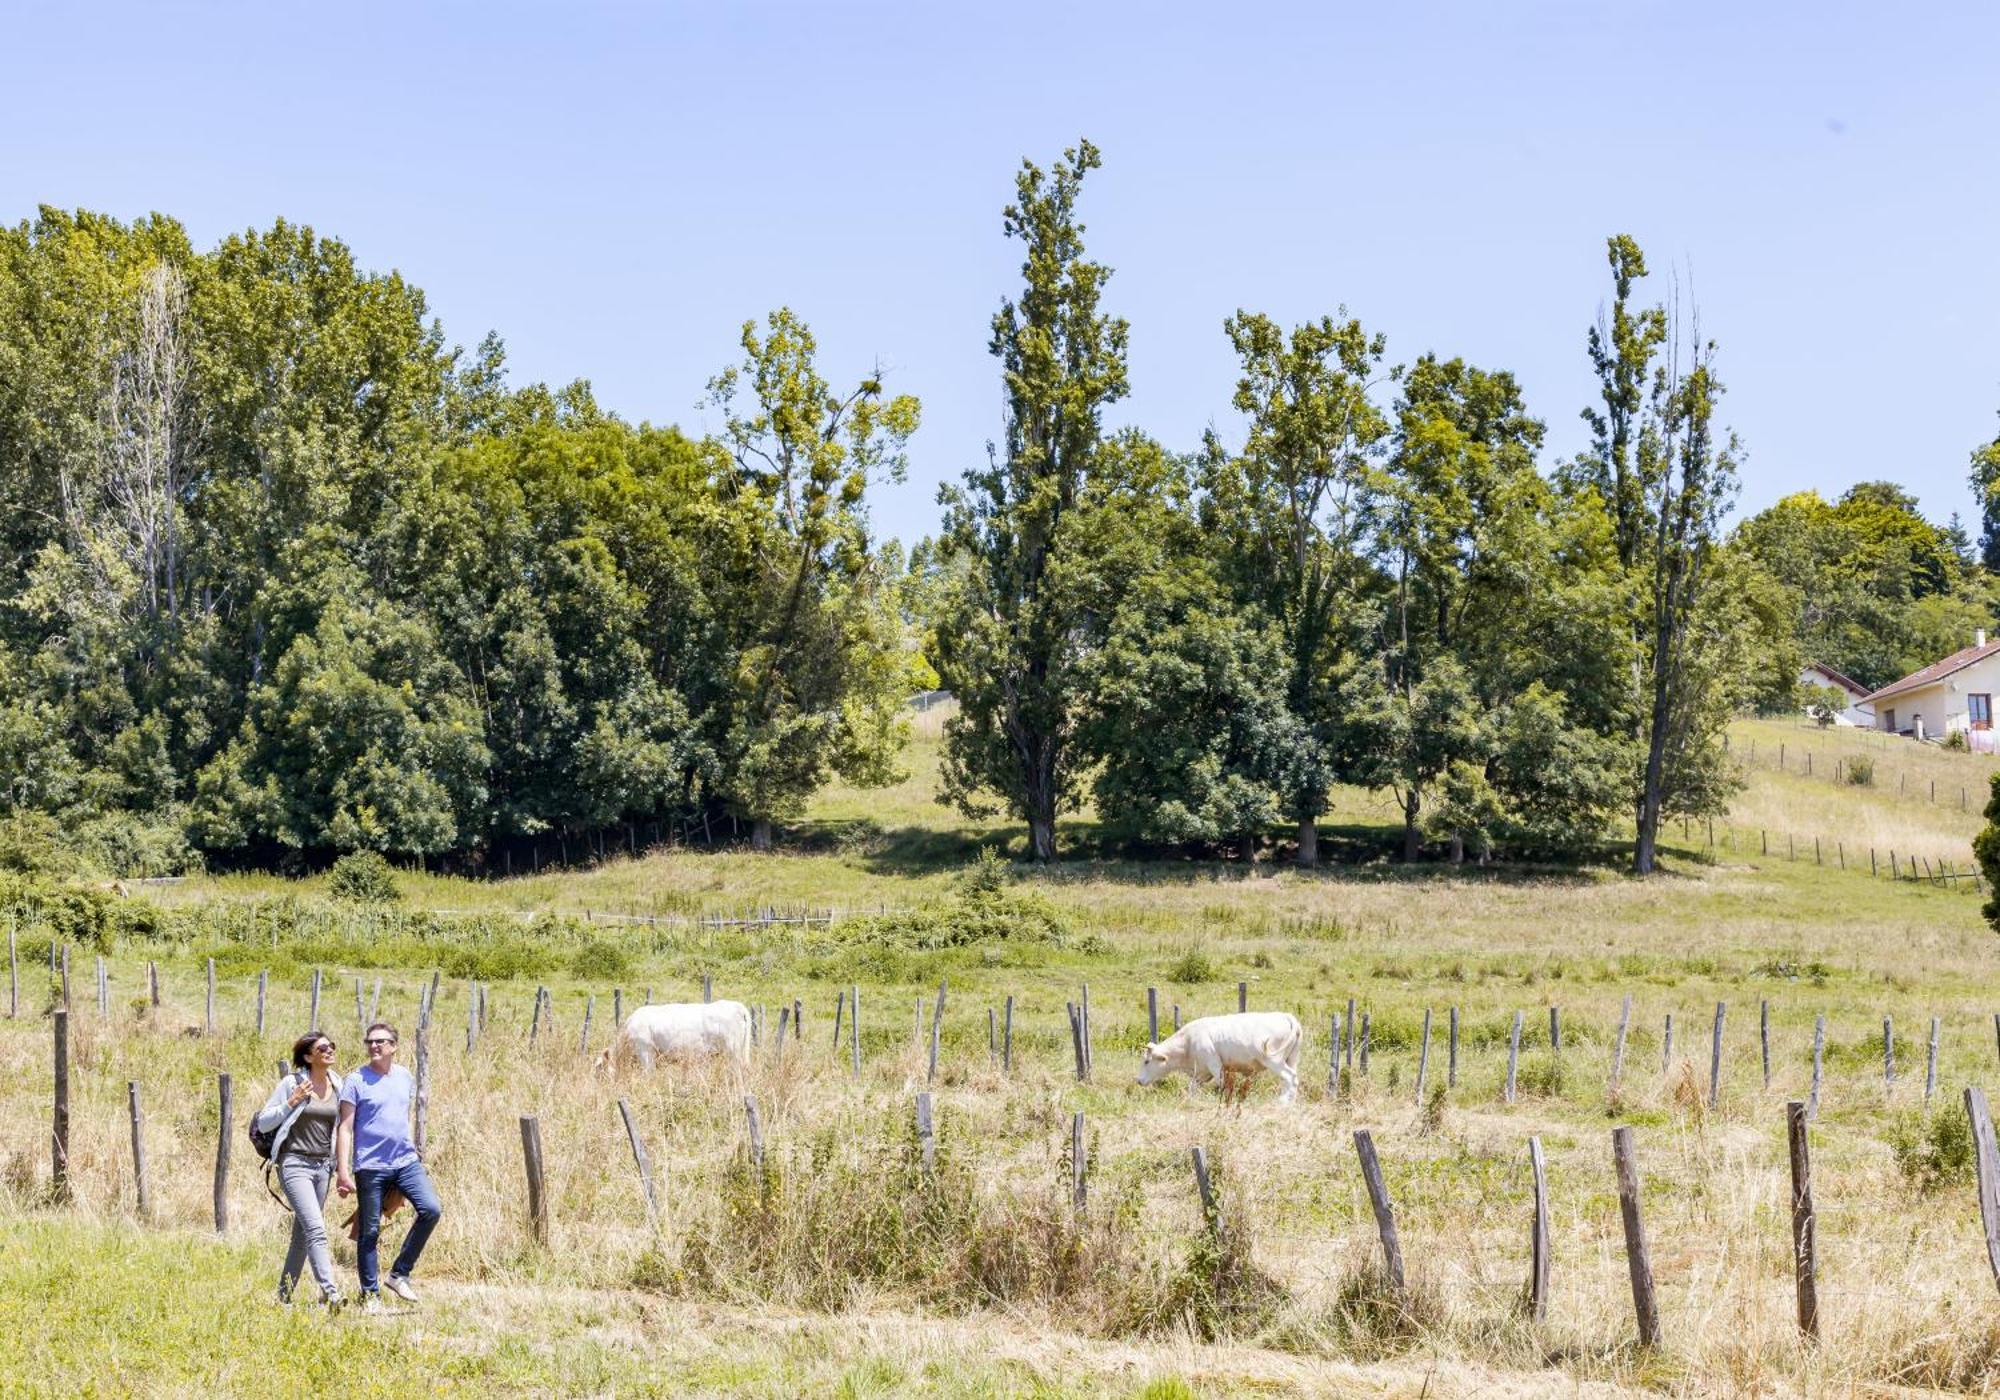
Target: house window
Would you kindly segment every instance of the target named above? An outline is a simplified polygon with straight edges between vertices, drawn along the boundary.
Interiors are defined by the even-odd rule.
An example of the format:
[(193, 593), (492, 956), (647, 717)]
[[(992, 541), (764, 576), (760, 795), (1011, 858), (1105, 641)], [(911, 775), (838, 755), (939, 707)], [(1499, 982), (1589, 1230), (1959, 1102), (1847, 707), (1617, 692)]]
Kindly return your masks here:
[(1969, 719), (1971, 728), (1975, 730), (1989, 730), (1991, 726), (1991, 694), (1975, 693), (1968, 695)]

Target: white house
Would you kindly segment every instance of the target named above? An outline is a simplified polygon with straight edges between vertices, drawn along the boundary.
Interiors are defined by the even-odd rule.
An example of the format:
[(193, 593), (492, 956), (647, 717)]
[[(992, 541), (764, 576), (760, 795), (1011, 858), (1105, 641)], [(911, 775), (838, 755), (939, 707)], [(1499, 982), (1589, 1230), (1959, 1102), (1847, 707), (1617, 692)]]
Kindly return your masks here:
[(2000, 639), (1989, 643), (1983, 628), (1975, 634), (1974, 644), (1878, 690), (1867, 697), (1882, 730), (1918, 738), (1938, 738), (1963, 730), (1970, 748), (1984, 752), (1994, 752), (1992, 695), (2000, 691)]
[(1875, 712), (1868, 702), (1868, 688), (1823, 663), (1813, 661), (1803, 668), (1798, 677), (1799, 686), (1836, 690), (1845, 697), (1845, 705), (1835, 712), (1833, 721), (1836, 725), (1873, 728), (1876, 723)]

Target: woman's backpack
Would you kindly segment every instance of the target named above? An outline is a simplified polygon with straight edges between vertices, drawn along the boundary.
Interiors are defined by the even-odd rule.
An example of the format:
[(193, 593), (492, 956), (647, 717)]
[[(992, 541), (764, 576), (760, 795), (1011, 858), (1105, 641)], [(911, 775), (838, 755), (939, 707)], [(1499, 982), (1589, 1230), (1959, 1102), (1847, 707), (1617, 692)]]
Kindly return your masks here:
[[(283, 1125), (282, 1118), (277, 1126), (269, 1131), (260, 1130), (257, 1123), (258, 1114), (253, 1112), (249, 1124), (249, 1136), (251, 1144), (258, 1158), (267, 1162), (272, 1161), (272, 1154), (277, 1132)], [(295, 1084), (297, 1079), (302, 1076), (302, 1072), (295, 1072), (287, 1077), (287, 1082)]]

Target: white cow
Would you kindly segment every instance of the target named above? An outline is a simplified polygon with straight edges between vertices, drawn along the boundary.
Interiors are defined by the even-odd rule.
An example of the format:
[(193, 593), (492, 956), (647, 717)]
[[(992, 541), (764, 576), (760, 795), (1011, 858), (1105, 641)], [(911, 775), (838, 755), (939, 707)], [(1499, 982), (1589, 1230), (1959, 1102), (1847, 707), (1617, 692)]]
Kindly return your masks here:
[(1145, 1046), (1138, 1076), (1140, 1085), (1155, 1084), (1172, 1072), (1186, 1072), (1196, 1085), (1220, 1082), (1225, 1101), (1246, 1092), (1249, 1080), (1262, 1068), (1275, 1072), (1281, 1083), (1279, 1102), (1292, 1102), (1297, 1090), (1297, 1068), (1304, 1034), (1297, 1018), (1286, 1012), (1254, 1012), (1207, 1016), (1190, 1021), (1166, 1040)]
[(704, 1003), (670, 1003), (645, 1005), (633, 1010), (599, 1060), (600, 1069), (614, 1068), (625, 1051), (636, 1057), (642, 1068), (650, 1068), (656, 1056), (692, 1060), (727, 1055), (740, 1070), (749, 1067), (752, 1020), (749, 1007), (731, 999)]

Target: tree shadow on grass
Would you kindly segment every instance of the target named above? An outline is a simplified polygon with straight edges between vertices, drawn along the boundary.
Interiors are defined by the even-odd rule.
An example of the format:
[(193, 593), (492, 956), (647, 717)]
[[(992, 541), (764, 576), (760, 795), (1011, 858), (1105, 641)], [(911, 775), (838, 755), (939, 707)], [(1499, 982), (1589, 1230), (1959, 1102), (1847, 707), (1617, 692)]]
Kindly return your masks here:
[[(1030, 878), (1049, 884), (1100, 882), (1146, 886), (1248, 881), (1287, 871), (1302, 879), (1353, 883), (1586, 884), (1630, 872), (1630, 847), (1611, 843), (1566, 859), (1513, 860), (1453, 865), (1436, 852), (1411, 863), (1400, 859), (1402, 834), (1400, 826), (1341, 825), (1320, 829), (1321, 866), (1305, 872), (1294, 866), (1291, 841), (1262, 841), (1256, 864), (1228, 858), (1212, 846), (1151, 844), (1103, 823), (1073, 820), (1058, 829), (1061, 859), (1052, 867), (1032, 871)], [(975, 859), (988, 846), (1019, 865), (1028, 861), (1028, 838), (1024, 826), (883, 827), (869, 818), (804, 822), (788, 831), (787, 847), (804, 853), (851, 857), (873, 875), (920, 876), (954, 872)], [(1662, 856), (1684, 855), (1692, 865), (1692, 853), (1662, 852)], [(1680, 873), (1663, 865), (1662, 876)]]

